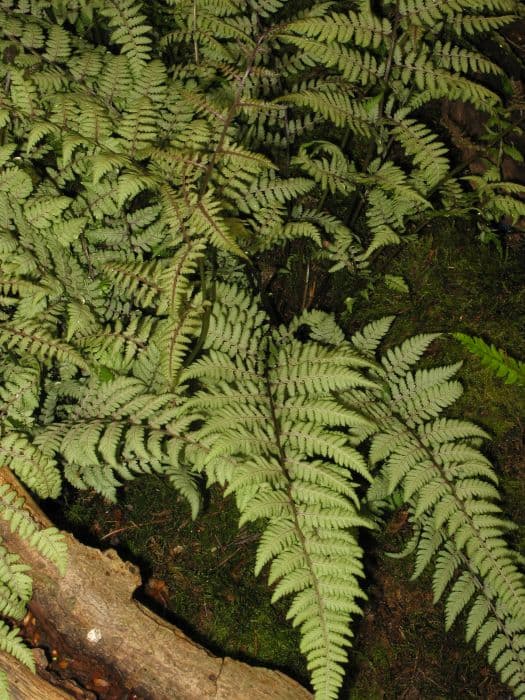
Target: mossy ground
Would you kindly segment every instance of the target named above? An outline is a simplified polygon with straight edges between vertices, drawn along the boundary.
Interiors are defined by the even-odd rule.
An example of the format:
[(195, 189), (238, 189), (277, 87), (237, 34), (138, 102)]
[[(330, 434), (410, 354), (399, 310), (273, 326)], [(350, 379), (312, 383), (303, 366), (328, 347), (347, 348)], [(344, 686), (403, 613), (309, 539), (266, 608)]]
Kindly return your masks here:
[(286, 604), (272, 605), (265, 581), (255, 579), (253, 573), (258, 532), (252, 527), (238, 528), (238, 515), (231, 499), (223, 499), (218, 489), (213, 488), (197, 520), (192, 522), (188, 507), (165, 479), (152, 475), (135, 481), (124, 487), (118, 505), (108, 504), (94, 494), (72, 494), (71, 500), (66, 499), (66, 514), (71, 526), (84, 532), (88, 540), (96, 539), (102, 546), (116, 548), (122, 556), (139, 563), (145, 584), (140, 595), (148, 598), (158, 612), (170, 618), (195, 639), (217, 653), (285, 670), (302, 682), (308, 682), (304, 660), (298, 651), (299, 636), (286, 622)]
[[(213, 489), (202, 515), (192, 523), (187, 507), (162, 478), (151, 476), (125, 486), (118, 506), (109, 505), (90, 494), (71, 495), (65, 499), (65, 515), (69, 525), (94, 537), (103, 545), (117, 547), (122, 554), (142, 564), (147, 593), (158, 608), (198, 639), (217, 652), (284, 669), (300, 681), (308, 683), (304, 661), (298, 651), (298, 636), (285, 622), (286, 605), (272, 606), (265, 582), (252, 577), (257, 531), (249, 528), (238, 529), (234, 505)], [(433, 606), (428, 581), (410, 582), (410, 561), (389, 559), (383, 552), (395, 550), (408, 530), (402, 511), (394, 516), (380, 542), (372, 543), (367, 561), (369, 598), (362, 621), (358, 624), (348, 683), (342, 697), (353, 700), (486, 698), (496, 700), (510, 697), (482, 658), (464, 643), (461, 622), (451, 634), (444, 631), (442, 609)], [(525, 245), (508, 251), (507, 260), (500, 260), (494, 249), (481, 246), (467, 226), (448, 222), (420, 235), (393, 258), (391, 248), (381, 254), (390, 274), (404, 275), (411, 293), (395, 293), (378, 280), (366, 298), (357, 301), (351, 319), (342, 315), (351, 330), (369, 320), (389, 314), (398, 316), (389, 340), (392, 344), (416, 333), (430, 331), (463, 331), (484, 337), (520, 359), (525, 359)], [(495, 438), (487, 449), (498, 467), (506, 510), (520, 527), (514, 535), (515, 545), (525, 551), (525, 389), (504, 385), (449, 336), (445, 335), (431, 347), (429, 362), (440, 364), (465, 360), (459, 376), (466, 390), (453, 412), (482, 424)], [(335, 279), (325, 298), (316, 300), (322, 307), (335, 306), (345, 297), (357, 292), (343, 278)]]

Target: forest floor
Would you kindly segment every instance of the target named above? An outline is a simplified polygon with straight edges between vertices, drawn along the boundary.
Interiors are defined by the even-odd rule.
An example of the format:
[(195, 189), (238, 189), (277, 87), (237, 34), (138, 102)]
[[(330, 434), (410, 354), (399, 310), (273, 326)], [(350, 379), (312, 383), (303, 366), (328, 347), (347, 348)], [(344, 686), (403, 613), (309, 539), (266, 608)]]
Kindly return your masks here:
[[(273, 606), (264, 579), (252, 577), (258, 531), (247, 526), (238, 531), (234, 502), (212, 489), (202, 515), (193, 523), (186, 505), (161, 477), (149, 476), (125, 485), (118, 505), (109, 504), (91, 493), (67, 492), (62, 503), (62, 524), (88, 543), (117, 549), (119, 553), (141, 565), (145, 583), (143, 593), (155, 608), (213, 651), (283, 670), (307, 685), (307, 671), (298, 649), (298, 634), (285, 622), (286, 602)], [(381, 539), (370, 543), (366, 562), (369, 600), (357, 628), (348, 681), (340, 700), (455, 700), (462, 697), (501, 700), (511, 697), (482, 658), (465, 641), (461, 620), (450, 633), (445, 633), (442, 606), (433, 606), (429, 580), (410, 581), (411, 561), (388, 558), (384, 552), (399, 550), (411, 531), (403, 511), (395, 513)], [(388, 342), (392, 344), (416, 333), (431, 331), (462, 331), (483, 337), (521, 360), (525, 360), (525, 239), (510, 240), (502, 259), (493, 247), (482, 246), (465, 223), (446, 222), (410, 242), (393, 257), (391, 248), (383, 253), (390, 274), (403, 276), (409, 285), (409, 294), (394, 292), (379, 281), (366, 297), (357, 297), (351, 319), (345, 311), (342, 319), (351, 330), (374, 318), (396, 313), (397, 319)], [(466, 392), (450, 413), (481, 423), (495, 439), (485, 448), (498, 470), (505, 510), (519, 526), (513, 535), (514, 544), (525, 555), (525, 389), (504, 385), (450, 337), (445, 335), (431, 346), (431, 364), (445, 364), (465, 359), (459, 376)], [(345, 297), (355, 297), (355, 291), (341, 275), (316, 303), (340, 308)]]

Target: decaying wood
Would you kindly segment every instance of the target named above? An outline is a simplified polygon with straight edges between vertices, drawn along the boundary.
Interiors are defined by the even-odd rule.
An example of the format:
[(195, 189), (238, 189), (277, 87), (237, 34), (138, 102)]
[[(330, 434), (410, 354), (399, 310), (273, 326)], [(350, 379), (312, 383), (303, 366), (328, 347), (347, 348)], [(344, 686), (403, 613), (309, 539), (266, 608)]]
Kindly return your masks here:
[[(73, 679), (88, 691), (86, 698), (94, 694), (102, 700), (305, 700), (313, 696), (293, 680), (278, 672), (255, 667), (227, 658), (216, 657), (134, 599), (133, 594), (142, 583), (136, 567), (121, 560), (113, 550), (102, 552), (84, 545), (66, 533), (69, 555), (67, 574), (61, 578), (55, 567), (11, 533), (5, 522), (0, 522), (0, 534), (7, 546), (18, 553), (32, 568), (34, 591), (30, 609), (39, 627), (39, 638), (45, 641), (53, 659), (48, 668), (59, 670), (63, 677)], [(8, 482), (23, 496), (34, 517), (45, 526), (50, 524), (46, 517), (8, 470), (1, 469), (0, 483)], [(33, 700), (37, 697), (56, 699), (73, 695), (40, 695), (34, 692), (15, 696), (16, 700)], [(11, 679), (11, 667), (6, 667)]]
[(6, 653), (0, 651), (0, 667), (8, 673), (10, 685), (10, 690), (11, 700), (28, 700), (28, 698), (46, 700), (72, 700), (74, 696), (52, 685), (42, 678), (31, 673), (28, 669)]

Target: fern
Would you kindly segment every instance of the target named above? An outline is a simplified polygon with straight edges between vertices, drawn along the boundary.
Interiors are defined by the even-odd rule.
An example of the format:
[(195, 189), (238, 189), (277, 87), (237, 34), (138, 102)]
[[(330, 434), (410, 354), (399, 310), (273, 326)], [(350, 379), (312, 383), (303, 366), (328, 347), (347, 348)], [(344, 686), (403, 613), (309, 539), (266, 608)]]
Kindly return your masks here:
[[(367, 496), (373, 506), (400, 490), (409, 509), (414, 535), (406, 550), (416, 552), (415, 578), (434, 560), (433, 588), (435, 602), (445, 595), (445, 616), (447, 630), (464, 609), (470, 608), (467, 618), (467, 640), (475, 638), (477, 651), (487, 646), (488, 660), (512, 688), (516, 697), (523, 697), (525, 690), (525, 658), (522, 651), (525, 638), (525, 580), (517, 565), (517, 556), (506, 543), (505, 536), (512, 525), (504, 518), (498, 502), (497, 477), (489, 461), (479, 450), (479, 440), (487, 435), (472, 423), (440, 417), (444, 409), (456, 400), (461, 392), (460, 384), (452, 380), (460, 365), (413, 371), (412, 367), (435, 336), (423, 334), (387, 351), (381, 360), (381, 368), (371, 370), (371, 378), (383, 382), (383, 390), (352, 390), (345, 395), (345, 402), (350, 408), (360, 406), (376, 424), (377, 430), (363, 429), (358, 439), (362, 441), (371, 437), (369, 456), (371, 464), (380, 470)], [(374, 338), (388, 326), (388, 319), (364, 329), (354, 340), (358, 347), (364, 347), (362, 338), (373, 334)], [(373, 346), (366, 351), (373, 356)]]
[(453, 335), (467, 350), (480, 359), (482, 364), (486, 366), (498, 377), (502, 378), (506, 384), (514, 384), (525, 385), (525, 363), (507, 355), (503, 350), (496, 348), (493, 344), (489, 345), (481, 338), (461, 333), (454, 333)]
[[(24, 2), (4, 1), (1, 6), (0, 193), (0, 451), (6, 464), (41, 498), (57, 496), (64, 480), (114, 499), (122, 482), (148, 472), (164, 474), (187, 500), (194, 518), (200, 505), (200, 474), (235, 494), (242, 521), (265, 520), (256, 569), (267, 567), (275, 599), (291, 594), (290, 620), (299, 628), (318, 698), (336, 698), (351, 637), (349, 624), (364, 596), (358, 528), (374, 525), (362, 510), (362, 488), (371, 481), (369, 502), (403, 492), (413, 512), (417, 572), (427, 560), (436, 559), (436, 595), (450, 584), (447, 622), (473, 601), (467, 635), (490, 645), (489, 657), (519, 696), (517, 658), (521, 653), (521, 586), (512, 568), (510, 589), (500, 578), (514, 562), (500, 538), (493, 472), (478, 450), (479, 429), (440, 416), (462, 390), (452, 377), (457, 367), (411, 371), (434, 335), (409, 340), (376, 362), (373, 355), (392, 319), (375, 322), (347, 341), (332, 317), (319, 311), (298, 314), (285, 328), (266, 313), (269, 297), (261, 298), (266, 259), (280, 262), (290, 250), (304, 249), (304, 263), (352, 273), (364, 284), (378, 250), (405, 241), (412, 225), (457, 211), (467, 214), (481, 206), (487, 217), (522, 216), (521, 187), (502, 181), (497, 158), (484, 175), (462, 178), (450, 168), (453, 152), (428, 119), (428, 105), (444, 97), (470, 103), (488, 115), (487, 143), (498, 150), (508, 123), (508, 109), (500, 102), (502, 69), (480, 49), (484, 36), (511, 22), (518, 7), (514, 0), (400, 0), (396, 3), (262, 2), (187, 0), (147, 4), (135, 0)], [(21, 536), (62, 568), (64, 544), (54, 529), (39, 530), (13, 492), (0, 489), (0, 513)], [(21, 614), (29, 589), (20, 564), (3, 551), (0, 557), (0, 607)], [(0, 646), (29, 661), (17, 635), (1, 627)], [(364, 461), (362, 443), (370, 438), (370, 466)], [(497, 563), (494, 576), (487, 571), (488, 556)]]
[(35, 663), (31, 652), (23, 641), (17, 630), (9, 628), (5, 622), (0, 621), (0, 650), (7, 652), (34, 672), (35, 670)]
[(112, 0), (106, 3), (102, 14), (108, 18), (110, 26), (113, 30), (111, 37), (112, 41), (122, 46), (123, 54), (128, 57), (131, 70), (136, 76), (140, 74), (149, 57), (151, 40), (149, 36), (150, 28), (145, 22), (146, 18), (140, 11), (140, 5), (131, 0)]
[[(11, 530), (27, 540), (28, 544), (57, 566), (60, 573), (64, 574), (67, 564), (67, 550), (63, 534), (54, 528), (42, 528), (33, 518), (29, 510), (24, 507), (24, 500), (7, 484), (1, 484), (0, 489), (0, 517), (8, 523)], [(22, 621), (27, 611), (27, 607), (32, 595), (32, 580), (29, 574), (30, 567), (23, 563), (17, 555), (9, 552), (5, 547), (0, 546), (0, 614), (13, 620)], [(9, 653), (34, 672), (35, 666), (33, 656), (16, 629), (12, 629), (4, 622), (0, 620), (0, 648)], [(1, 687), (5, 697), (9, 697), (7, 678)]]
[(1, 700), (9, 700), (9, 682), (7, 673), (3, 669), (0, 672), (0, 696)]
[[(287, 617), (301, 630), (301, 649), (306, 656), (316, 694), (320, 698), (337, 698), (351, 635), (348, 626), (349, 618), (360, 611), (356, 598), (364, 597), (359, 581), (362, 576), (361, 551), (353, 530), (360, 526), (368, 527), (372, 524), (360, 514), (358, 497), (352, 482), (354, 478), (371, 478), (360, 454), (349, 445), (347, 435), (336, 428), (361, 422), (358, 416), (343, 409), (332, 397), (334, 391), (370, 383), (358, 370), (364, 363), (345, 348), (332, 349), (315, 342), (301, 343), (283, 331), (266, 334), (264, 314), (240, 292), (220, 286), (212, 315), (218, 330), (207, 336), (207, 353), (183, 373), (183, 380), (198, 379), (201, 388), (186, 406), (204, 419), (204, 425), (193, 435), (197, 446), (193, 458), (196, 469), (205, 471), (209, 481), (228, 482), (226, 493), (234, 493), (241, 513), (240, 524), (265, 518), (267, 522), (257, 554), (256, 574), (269, 564), (269, 584), (274, 586), (273, 602), (290, 593), (294, 597)], [(241, 355), (236, 342), (224, 345), (228, 328), (243, 333)]]

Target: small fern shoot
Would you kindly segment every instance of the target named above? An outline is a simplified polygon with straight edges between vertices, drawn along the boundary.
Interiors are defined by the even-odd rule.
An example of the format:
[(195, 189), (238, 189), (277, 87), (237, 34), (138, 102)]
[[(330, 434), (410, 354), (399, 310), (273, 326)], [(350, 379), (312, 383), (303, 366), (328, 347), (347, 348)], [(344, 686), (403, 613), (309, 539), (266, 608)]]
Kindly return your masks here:
[(505, 384), (517, 384), (521, 386), (525, 386), (525, 363), (518, 360), (510, 356), (503, 350), (497, 348), (492, 344), (487, 344), (483, 339), (479, 337), (457, 332), (453, 333), (453, 337), (457, 340), (472, 354), (480, 359), (481, 363), (489, 368), (495, 375), (503, 380)]

